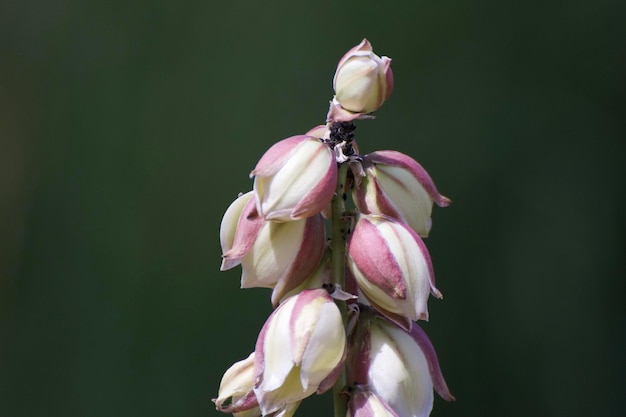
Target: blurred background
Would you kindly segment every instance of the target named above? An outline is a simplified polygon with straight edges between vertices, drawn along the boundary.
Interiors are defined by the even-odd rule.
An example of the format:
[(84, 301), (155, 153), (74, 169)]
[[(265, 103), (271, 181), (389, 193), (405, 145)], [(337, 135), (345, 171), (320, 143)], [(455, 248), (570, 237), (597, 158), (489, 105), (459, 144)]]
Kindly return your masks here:
[[(430, 173), (441, 192), (455, 202), (447, 209), (434, 209), (432, 235), (426, 240), (445, 301), (430, 299), (430, 321), (423, 326), (437, 348), (444, 374), (457, 401), (449, 404), (436, 397), (433, 416), (623, 416), (626, 366), (624, 145), (626, 5), (623, 1), (458, 1), (233, 1), (5, 0), (0, 3), (0, 417), (61, 416), (219, 416), (212, 403), (224, 370), (253, 350), (257, 333), (271, 310), (268, 289), (239, 290), (240, 268), (220, 273), (219, 225), (224, 211), (239, 192), (252, 188), (248, 174), (264, 151), (275, 142), (324, 122), (336, 63), (345, 51), (367, 36), (378, 54), (392, 56), (396, 89), (375, 120), (358, 122), (357, 137), (362, 152), (392, 148), (414, 156)], [(332, 415), (329, 395), (306, 400), (297, 416)]]

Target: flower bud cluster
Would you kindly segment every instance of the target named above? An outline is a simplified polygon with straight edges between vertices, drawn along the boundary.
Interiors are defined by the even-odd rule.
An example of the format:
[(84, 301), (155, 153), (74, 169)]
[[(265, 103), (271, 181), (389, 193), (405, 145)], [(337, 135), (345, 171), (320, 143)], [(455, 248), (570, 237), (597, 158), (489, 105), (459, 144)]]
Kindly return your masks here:
[[(247, 358), (232, 365), (223, 376), (215, 403), (218, 410), (243, 417), (273, 416), (286, 417), (293, 415), (303, 399), (313, 394), (321, 394), (335, 385), (336, 401), (346, 401), (345, 416), (428, 416), (432, 408), (434, 390), (445, 400), (453, 400), (441, 373), (434, 348), (416, 321), (428, 319), (427, 301), (430, 295), (442, 299), (441, 292), (437, 289), (430, 255), (422, 239), (430, 234), (433, 203), (445, 208), (451, 201), (440, 194), (426, 171), (412, 158), (396, 151), (384, 150), (360, 155), (355, 141), (353, 120), (363, 118), (380, 107), (394, 90), (389, 58), (375, 55), (369, 42), (364, 39), (339, 61), (333, 82), (335, 96), (331, 102), (326, 124), (277, 142), (266, 151), (250, 174), (253, 179), (252, 191), (241, 195), (225, 210), (220, 229), (223, 271), (241, 265), (241, 288), (270, 287), (273, 310), (260, 331), (254, 350)], [(348, 195), (352, 197), (353, 209), (346, 209)]]

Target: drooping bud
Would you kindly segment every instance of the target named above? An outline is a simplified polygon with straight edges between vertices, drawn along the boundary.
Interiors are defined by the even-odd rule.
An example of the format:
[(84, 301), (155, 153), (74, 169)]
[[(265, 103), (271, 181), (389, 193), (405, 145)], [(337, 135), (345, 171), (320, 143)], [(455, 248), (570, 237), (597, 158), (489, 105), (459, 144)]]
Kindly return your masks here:
[(433, 389), (447, 402), (455, 399), (450, 392), (443, 377), (434, 348), (421, 328), (417, 324), (408, 332), (380, 317), (370, 317), (364, 322), (360, 320), (355, 338), (356, 350), (350, 364), (358, 367), (351, 374), (357, 383), (368, 387), (382, 403), (390, 408), (399, 416), (426, 417), (430, 414), (433, 404)]
[[(220, 384), (218, 398), (212, 400), (216, 405), (216, 410), (226, 413), (231, 413), (236, 417), (261, 417), (261, 412), (255, 395), (253, 390), (254, 380), (254, 361), (255, 353), (253, 352), (249, 357), (232, 365), (225, 373)], [(290, 403), (270, 414), (266, 417), (292, 417), (301, 402), (294, 403)]]
[(300, 135), (285, 139), (275, 144), (263, 155), (250, 175), (254, 180), (254, 191), (258, 213), (267, 220), (278, 221), (289, 221), (306, 218), (319, 213), (330, 203), (334, 193), (337, 177), (337, 166), (332, 150), (318, 139), (310, 136)]
[(380, 57), (373, 53), (372, 46), (366, 38), (361, 43), (348, 51), (341, 59), (338, 64), (333, 81), (333, 87), (335, 91), (335, 100), (344, 109), (352, 113), (363, 114), (371, 113), (378, 109), (391, 94), (393, 87), (393, 76), (390, 65), (392, 60), (386, 56)]
[(331, 388), (338, 376), (345, 357), (346, 339), (341, 316), (338, 308), (326, 290), (322, 289), (305, 290), (283, 302), (267, 320), (257, 340), (255, 352), (255, 376), (256, 380), (254, 391), (264, 416), (282, 408), (287, 404), (299, 401), (315, 393), (322, 393)]
[(408, 329), (413, 321), (421, 319), (428, 319), (427, 301), (430, 292), (437, 298), (443, 298), (435, 286), (433, 268), (429, 254), (421, 239), (411, 228), (389, 217), (376, 215), (360, 215), (348, 244), (347, 262), (361, 292), (370, 303), (385, 316)]
[(422, 166), (409, 156), (396, 151), (385, 150), (371, 153), (364, 156), (363, 165), (367, 174), (354, 190), (354, 201), (360, 211), (367, 214), (384, 214), (410, 226), (417, 233), (423, 237), (427, 237), (431, 227), (431, 215), (433, 202), (442, 208), (447, 206), (452, 202), (440, 194), (430, 176)]
[(256, 417), (261, 415), (257, 400), (253, 390), (254, 380), (254, 352), (245, 359), (235, 363), (224, 374), (221, 381), (217, 398), (212, 400), (216, 405), (216, 409), (225, 413), (232, 413), (238, 417)]
[[(265, 221), (257, 215), (255, 201), (248, 192), (236, 200), (227, 210), (222, 222), (221, 233), (223, 256), (222, 270), (230, 269), (238, 264), (242, 264), (241, 288), (261, 287), (272, 288), (272, 302), (275, 306), (285, 294), (302, 284), (316, 269), (322, 258), (325, 245), (325, 230), (323, 220), (320, 214), (305, 219), (282, 223)], [(236, 220), (237, 224), (232, 238), (232, 224)]]

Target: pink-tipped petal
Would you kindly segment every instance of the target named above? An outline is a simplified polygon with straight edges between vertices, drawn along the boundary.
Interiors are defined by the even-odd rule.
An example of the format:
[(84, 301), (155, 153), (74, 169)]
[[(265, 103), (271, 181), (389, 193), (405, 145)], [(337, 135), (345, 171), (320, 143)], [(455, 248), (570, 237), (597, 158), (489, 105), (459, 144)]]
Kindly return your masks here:
[(428, 276), (431, 293), (434, 297), (439, 299), (443, 299), (442, 293), (436, 288), (435, 283), (435, 278), (434, 269), (430, 255), (428, 250), (426, 246), (420, 236), (412, 229), (407, 227), (406, 229), (413, 237), (416, 243), (425, 262), (428, 269)]
[(350, 238), (348, 245), (348, 249), (349, 255), (362, 273), (367, 277), (369, 282), (381, 289), (391, 297), (401, 299), (406, 297), (406, 287), (402, 270), (400, 268), (394, 255), (377, 227), (373, 225), (369, 219), (365, 218), (360, 218)]
[(419, 163), (409, 156), (397, 151), (389, 150), (384, 150), (380, 151), (376, 151), (365, 156), (367, 159), (376, 164), (382, 164), (401, 167), (411, 172), (430, 196), (434, 202), (441, 207), (445, 207), (451, 203), (451, 200), (441, 195), (438, 191), (432, 179), (428, 173)]
[(343, 358), (337, 365), (328, 375), (327, 377), (323, 379), (321, 383), (320, 383), (316, 392), (318, 394), (322, 394), (332, 388), (341, 374), (343, 370), (343, 362), (345, 359), (345, 353)]
[[(414, 324), (413, 320), (407, 317), (402, 313), (396, 313), (389, 311), (383, 307), (378, 305), (370, 299), (370, 302), (375, 309), (385, 318), (399, 327), (409, 332)], [(420, 320), (428, 321), (428, 311), (424, 311), (418, 318)]]
[[(297, 205), (293, 209), (291, 216), (293, 220), (309, 217), (319, 213), (329, 205), (334, 195), (338, 173), (335, 161), (330, 158), (324, 174), (310, 191), (304, 195)], [(326, 152), (326, 148), (320, 148), (320, 152)]]
[(265, 221), (257, 214), (255, 200), (250, 198), (240, 215), (232, 247), (222, 255), (223, 259), (222, 270), (227, 270), (241, 263), (241, 260), (255, 243), (259, 232)]
[(443, 376), (434, 347), (425, 332), (415, 323), (410, 332), (411, 336), (420, 347), (426, 358), (429, 368), (435, 391), (446, 401), (455, 401), (455, 397), (450, 392)]
[(350, 122), (359, 119), (364, 114), (360, 113), (355, 113), (348, 110), (344, 109), (338, 101), (334, 98), (330, 103), (329, 110), (327, 116), (327, 122)]
[[(244, 395), (236, 400), (236, 401), (226, 405), (216, 404), (216, 409), (221, 412), (230, 414), (243, 412), (249, 410), (253, 408), (258, 407), (258, 402), (253, 390), (251, 390)], [(216, 402), (216, 400), (214, 399), (211, 401)]]
[[(337, 67), (341, 67), (349, 59), (356, 53), (361, 52), (369, 52), (373, 51), (371, 44), (365, 37), (359, 44), (353, 47), (343, 55), (339, 62), (338, 61)], [(333, 81), (333, 85), (335, 85), (336, 74), (336, 72)]]
[(439, 193), (427, 172), (412, 158), (399, 152), (393, 151), (378, 151), (364, 156), (362, 164), (367, 174), (355, 188), (353, 192), (354, 201), (361, 213), (386, 215), (408, 225), (422, 237), (428, 237), (432, 224), (431, 217), (433, 202), (443, 207), (449, 204), (450, 200)]
[(389, 99), (393, 91), (394, 85), (394, 79), (392, 70), (390, 65), (392, 61), (389, 57), (383, 56), (381, 58), (383, 62), (384, 66), (383, 70), (385, 78), (386, 88), (386, 93), (384, 99), (385, 100)]
[(355, 203), (362, 213), (367, 214), (383, 214), (399, 220), (404, 221), (404, 216), (381, 188), (380, 184), (373, 176), (374, 169), (366, 158), (364, 163), (369, 166), (365, 169), (369, 174), (362, 182), (362, 184), (354, 194)]
[(303, 283), (315, 270), (319, 264), (324, 253), (324, 248), (326, 237), (322, 215), (318, 215), (307, 218), (302, 237), (300, 248), (289, 269), (285, 271), (285, 274), (278, 279), (272, 293), (272, 305), (276, 306), (281, 299), (289, 292)]
[(306, 135), (321, 139), (324, 138), (328, 139), (330, 134), (330, 131), (327, 125), (318, 125), (306, 132)]
[[(299, 250), (290, 266), (285, 272), (277, 281), (271, 296), (272, 303), (275, 307), (278, 303), (286, 294), (302, 284), (317, 268), (322, 258), (325, 245), (325, 232), (324, 221), (320, 214), (307, 218), (303, 234), (298, 240), (300, 244)], [(298, 242), (294, 241), (294, 244)]]
[(250, 178), (257, 176), (267, 176), (274, 175), (286, 162), (289, 158), (292, 152), (303, 142), (311, 138), (309, 136), (301, 135), (297, 135), (282, 140), (276, 143), (267, 150), (258, 162), (254, 169), (250, 174)]
[(216, 405), (216, 410), (226, 413), (237, 413), (250, 410), (253, 415), (258, 404), (256, 397), (252, 389), (254, 384), (254, 375), (253, 371), (254, 363), (254, 352), (245, 359), (240, 361), (231, 366), (225, 373), (220, 383), (218, 397), (212, 400)]

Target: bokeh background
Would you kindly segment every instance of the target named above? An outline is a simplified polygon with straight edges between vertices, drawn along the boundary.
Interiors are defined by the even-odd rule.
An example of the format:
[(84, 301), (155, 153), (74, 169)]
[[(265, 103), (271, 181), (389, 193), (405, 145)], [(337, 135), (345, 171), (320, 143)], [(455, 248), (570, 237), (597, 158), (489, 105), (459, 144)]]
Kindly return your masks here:
[[(335, 65), (344, 52), (367, 36), (379, 54), (392, 57), (396, 89), (375, 120), (358, 122), (357, 137), (362, 152), (394, 148), (414, 156), (431, 173), (441, 192), (454, 200), (452, 207), (434, 210), (434, 227), (427, 241), (445, 301), (430, 300), (431, 322), (423, 325), (436, 346), (447, 381), (458, 400), (449, 404), (437, 398), (433, 416), (623, 416), (626, 366), (624, 181), (626, 4), (622, 1), (360, 1), (233, 1), (5, 0), (0, 3), (0, 416), (218, 416), (211, 403), (224, 370), (251, 351), (258, 332), (270, 310), (268, 290), (239, 290), (239, 269), (220, 273), (219, 225), (223, 212), (239, 192), (251, 189), (248, 173), (265, 150), (275, 142), (324, 122)], [(324, 395), (304, 402), (298, 416), (331, 416), (330, 397)]]

